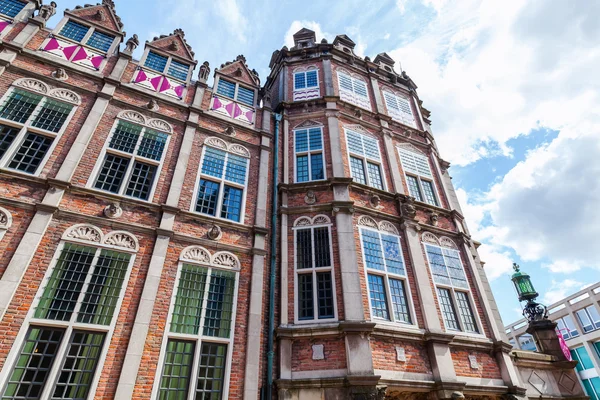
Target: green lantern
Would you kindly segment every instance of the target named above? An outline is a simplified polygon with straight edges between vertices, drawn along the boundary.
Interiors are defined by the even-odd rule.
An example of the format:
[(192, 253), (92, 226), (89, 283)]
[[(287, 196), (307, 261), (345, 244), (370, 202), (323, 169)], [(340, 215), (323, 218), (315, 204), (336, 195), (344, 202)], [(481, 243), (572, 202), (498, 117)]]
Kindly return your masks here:
[(530, 278), (529, 274), (520, 271), (520, 266), (513, 262), (513, 268), (515, 271), (511, 279), (514, 284), (517, 291), (519, 297), (519, 301), (527, 301), (532, 300), (538, 297), (539, 295), (534, 288)]

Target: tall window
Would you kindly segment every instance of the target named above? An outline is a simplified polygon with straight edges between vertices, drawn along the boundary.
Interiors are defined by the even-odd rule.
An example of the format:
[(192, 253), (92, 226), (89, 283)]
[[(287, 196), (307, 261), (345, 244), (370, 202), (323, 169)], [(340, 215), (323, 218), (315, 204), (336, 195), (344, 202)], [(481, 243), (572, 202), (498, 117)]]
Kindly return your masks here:
[(600, 315), (594, 305), (592, 305), (582, 309), (575, 312), (580, 322), (583, 329), (584, 333), (587, 333), (600, 328)]
[(435, 206), (439, 206), (439, 202), (436, 193), (435, 186), (433, 182), (433, 176), (429, 164), (428, 159), (425, 155), (403, 148), (399, 148), (399, 152), (407, 183), (410, 195), (419, 201), (428, 203)]
[(573, 360), (579, 361), (576, 368), (585, 390), (590, 399), (595, 400), (600, 400), (600, 378), (594, 367), (592, 360), (585, 347), (578, 347), (570, 350)]
[[(115, 325), (115, 317), (118, 313), (134, 255), (109, 245), (104, 248), (77, 242), (66, 242), (60, 245), (56, 262), (49, 270), (37, 297), (37, 304), (30, 312), (26, 325), (22, 328), (23, 338), (18, 354), (10, 355), (12, 369), (3, 388), (1, 399), (86, 399), (95, 386), (104, 355)], [(98, 237), (103, 234), (97, 229), (79, 226), (85, 233)], [(67, 235), (67, 240), (77, 235)]]
[[(159, 399), (188, 399), (191, 392), (193, 398), (219, 400), (225, 398), (233, 341), (239, 261), (230, 253), (218, 253), (211, 257), (207, 250), (194, 245), (182, 252), (182, 258), (170, 311), (166, 338), (162, 353), (162, 366), (156, 388)], [(191, 260), (185, 254), (195, 254)], [(207, 261), (201, 263), (197, 261), (202, 259)], [(218, 263), (225, 258), (225, 263)]]
[(572, 319), (570, 315), (566, 315), (565, 317), (559, 318), (555, 321), (557, 324), (557, 328), (562, 334), (565, 340), (575, 337), (579, 336), (579, 332)]
[(348, 130), (345, 130), (349, 155), (350, 171), (354, 181), (359, 183), (383, 190), (385, 189), (381, 163), (382, 161), (378, 140), (366, 135)]
[(219, 78), (216, 92), (220, 95), (230, 99), (235, 100), (251, 107), (255, 107), (254, 100), (255, 94), (254, 90), (242, 86), (238, 83)]
[(383, 94), (389, 115), (394, 119), (404, 124), (412, 127), (416, 127), (416, 122), (411, 106), (410, 101), (407, 97), (399, 96), (387, 91), (383, 91)]
[(324, 157), (323, 152), (323, 141), (322, 128), (316, 127), (314, 128), (302, 129), (294, 131), (296, 166), (296, 182), (305, 182), (325, 179)]
[(331, 243), (330, 222), (326, 216), (317, 216), (311, 220), (305, 216), (296, 221), (294, 230), (295, 246), (296, 296), (296, 321), (307, 321), (330, 320), (336, 318), (335, 291), (335, 282), (333, 274), (333, 256)]
[[(170, 136), (167, 132), (124, 120), (119, 119), (110, 135), (100, 158), (101, 162), (97, 167), (97, 173), (93, 187), (102, 190), (143, 200), (151, 200), (154, 192)], [(171, 130), (170, 126), (163, 122), (162, 127)]]
[[(445, 325), (447, 330), (461, 331), (472, 333), (478, 333), (480, 332), (472, 304), (471, 293), (458, 249), (439, 246), (428, 243), (424, 243), (428, 261), (437, 292), (439, 304), (441, 309)], [(448, 238), (444, 243), (449, 243), (451, 242)], [(437, 237), (431, 240), (437, 241)]]
[[(238, 145), (229, 146), (230, 151), (226, 151), (227, 145), (223, 143), (221, 148), (211, 147), (210, 137), (204, 148), (200, 171), (200, 176), (197, 188), (197, 195), (194, 210), (200, 213), (237, 222), (243, 222), (243, 211), (248, 172), (249, 154), (246, 149)], [(239, 149), (235, 153), (230, 149)]]
[[(59, 100), (59, 93), (68, 93), (73, 101), (78, 102), (79, 97), (70, 91), (55, 89), (49, 95), (57, 95), (52, 97), (17, 87), (12, 87), (5, 96), (0, 107), (0, 166), (31, 174), (37, 174), (47, 159), (74, 112), (76, 104)], [(38, 84), (38, 81), (30, 80), (22, 80), (17, 82), (28, 82)], [(40, 82), (38, 88), (42, 88), (47, 92), (45, 85)]]
[(371, 111), (371, 106), (368, 94), (367, 85), (363, 80), (356, 77), (353, 77), (344, 72), (337, 71), (340, 97), (344, 101), (346, 101)]
[(0, 0), (0, 14), (13, 18), (17, 16), (23, 9), (27, 3), (25, 1), (15, 0)]
[(177, 79), (181, 81), (186, 82), (188, 78), (191, 67), (189, 64), (176, 60), (171, 56), (162, 55), (152, 51), (149, 51), (144, 62), (144, 66), (150, 69)]
[(360, 235), (364, 262), (366, 270), (367, 283), (371, 310), (371, 315), (374, 320), (381, 320), (412, 325), (413, 321), (409, 305), (407, 276), (401, 248), (400, 238), (396, 232), (391, 233), (389, 229), (384, 231), (366, 227), (360, 227)]
[(105, 53), (108, 52), (115, 41), (115, 36), (103, 32), (94, 27), (88, 26), (72, 20), (68, 20), (63, 26), (57, 35), (68, 39), (79, 44), (85, 45)]
[(296, 101), (306, 100), (316, 98), (320, 96), (318, 76), (318, 71), (315, 69), (310, 69), (307, 71), (300, 71), (294, 73), (294, 83), (293, 100)]

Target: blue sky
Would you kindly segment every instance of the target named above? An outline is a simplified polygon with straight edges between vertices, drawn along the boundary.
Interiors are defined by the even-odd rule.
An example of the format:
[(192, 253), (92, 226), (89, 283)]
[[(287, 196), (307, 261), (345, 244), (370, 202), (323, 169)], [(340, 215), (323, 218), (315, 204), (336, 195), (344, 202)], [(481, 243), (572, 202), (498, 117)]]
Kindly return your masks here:
[[(174, 2), (151, 0), (114, 0), (128, 35), (137, 33), (142, 43), (159, 34), (168, 34), (176, 28), (183, 28), (199, 62), (209, 60), (212, 69), (242, 53), (264, 82), (272, 52), (286, 44), (290, 47), (292, 34), (304, 26), (316, 31), (318, 41), (324, 37), (331, 42), (335, 35), (345, 33), (357, 43), (356, 53), (373, 57), (384, 50), (397, 61), (396, 70), (404, 69), (419, 86), (418, 92), (426, 107), (432, 111), (433, 131), (443, 157), (452, 163), (451, 172), (473, 237), (483, 243), (480, 252), (506, 324), (521, 316), (510, 281), (511, 265), (514, 260), (531, 274), (543, 301), (549, 304), (600, 279), (600, 258), (597, 241), (600, 237), (600, 83), (600, 24), (595, 20), (600, 13), (600, 3), (587, 0), (544, 0), (500, 2), (477, 0), (398, 0), (394, 1), (356, 0), (337, 1), (245, 0), (181, 0)], [(58, 23), (64, 8), (74, 8), (79, 1), (59, 0), (59, 11), (48, 26)], [(142, 45), (134, 55), (141, 55)]]

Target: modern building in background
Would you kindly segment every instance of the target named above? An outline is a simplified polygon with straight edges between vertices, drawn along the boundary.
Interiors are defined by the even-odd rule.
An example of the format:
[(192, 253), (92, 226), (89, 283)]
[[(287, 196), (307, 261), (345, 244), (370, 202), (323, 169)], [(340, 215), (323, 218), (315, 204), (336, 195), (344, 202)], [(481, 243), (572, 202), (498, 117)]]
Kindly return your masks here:
[[(68, 10), (52, 30), (45, 24), (56, 12), (55, 2), (0, 0), (0, 349), (0, 399), (12, 399), (380, 399), (526, 398), (535, 390), (518, 371), (474, 241), (469, 234), (448, 172), (449, 164), (441, 158), (432, 135), (430, 118), (408, 74), (395, 72), (395, 63), (385, 52), (372, 59), (356, 56), (353, 41), (345, 35), (321, 42), (306, 28), (294, 35), (295, 47), (274, 51), (265, 85), (241, 55), (215, 69), (213, 88), (206, 85), (211, 71), (207, 62), (199, 66), (182, 30), (146, 40), (140, 61), (131, 58), (141, 41), (135, 34), (127, 39), (113, 0)], [(580, 386), (561, 383), (541, 388), (546, 397), (581, 399)], [(552, 356), (535, 361), (545, 367), (539, 374), (552, 381)]]
[[(588, 395), (593, 400), (600, 400), (600, 282), (569, 296), (562, 300), (552, 304), (548, 308), (548, 317), (557, 324), (557, 328), (561, 333), (569, 348), (573, 359), (578, 361), (577, 369), (579, 377)], [(526, 332), (528, 324), (527, 320), (522, 319), (506, 326), (506, 333), (511, 344), (517, 349), (537, 351), (535, 343), (531, 335)]]

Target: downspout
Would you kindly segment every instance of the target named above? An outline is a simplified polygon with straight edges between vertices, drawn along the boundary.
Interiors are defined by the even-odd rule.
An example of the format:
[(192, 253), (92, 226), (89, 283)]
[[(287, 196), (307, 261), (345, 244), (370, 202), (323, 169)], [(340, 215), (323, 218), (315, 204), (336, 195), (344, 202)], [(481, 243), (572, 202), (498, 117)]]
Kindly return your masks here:
[(267, 380), (265, 400), (272, 400), (273, 378), (274, 348), (275, 296), (276, 274), (276, 259), (277, 237), (277, 219), (278, 197), (278, 162), (279, 132), (280, 122), (282, 118), (281, 114), (275, 113), (274, 151), (273, 162), (272, 187), (271, 186), (272, 194), (271, 229), (270, 268), (269, 299), (268, 334), (267, 371)]

